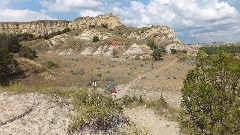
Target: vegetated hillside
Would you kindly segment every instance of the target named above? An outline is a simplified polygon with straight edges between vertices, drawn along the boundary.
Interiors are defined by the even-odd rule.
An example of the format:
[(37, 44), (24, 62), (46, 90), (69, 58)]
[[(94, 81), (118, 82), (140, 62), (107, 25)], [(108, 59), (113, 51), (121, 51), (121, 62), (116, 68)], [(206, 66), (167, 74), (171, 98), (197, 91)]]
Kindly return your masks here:
[(150, 47), (147, 46), (147, 43), (152, 40), (158, 45), (158, 47), (167, 45), (172, 44), (180, 44), (181, 42), (177, 39), (175, 34), (173, 30), (168, 27), (154, 26), (155, 27), (143, 28), (134, 28), (120, 27), (114, 30), (110, 30), (102, 27), (81, 29), (72, 31), (64, 34), (58, 35), (48, 40), (44, 40), (37, 43), (33, 46), (34, 50), (51, 53), (55, 53), (61, 55), (81, 54), (86, 55), (101, 55), (115, 57), (122, 57), (133, 56), (133, 57), (137, 55), (142, 56), (149, 59), (151, 54)]
[[(177, 39), (176, 35), (173, 29), (169, 27), (165, 26), (155, 26), (139, 28), (133, 27), (127, 27), (123, 25), (120, 21), (118, 17), (112, 14), (107, 14), (94, 17), (81, 17), (69, 22), (68, 21), (54, 20), (44, 20), (32, 22), (20, 23), (11, 22), (7, 23), (0, 23), (0, 33), (8, 33), (16, 34), (20, 35), (20, 39), (24, 45), (31, 46), (37, 51), (41, 51), (51, 53), (56, 53), (62, 55), (76, 54), (91, 55), (103, 55), (116, 57), (120, 57), (124, 56), (126, 57), (140, 55), (144, 58), (149, 59), (151, 51), (147, 44), (150, 40), (154, 41), (159, 46), (157, 47), (171, 45), (173, 46), (181, 44), (181, 41)], [(27, 42), (23, 41), (24, 39), (31, 40)]]

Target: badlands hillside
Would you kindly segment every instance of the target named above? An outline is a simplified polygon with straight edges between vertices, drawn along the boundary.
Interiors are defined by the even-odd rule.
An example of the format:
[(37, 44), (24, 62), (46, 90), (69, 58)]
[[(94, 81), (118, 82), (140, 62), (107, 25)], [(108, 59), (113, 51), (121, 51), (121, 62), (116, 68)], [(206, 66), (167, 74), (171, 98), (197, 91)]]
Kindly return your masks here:
[[(183, 80), (189, 70), (193, 68), (194, 61), (192, 56), (196, 55), (197, 49), (182, 44), (171, 27), (163, 26), (155, 26), (139, 28), (133, 27), (128, 27), (121, 23), (118, 17), (112, 14), (108, 14), (95, 17), (88, 17), (78, 18), (72, 21), (46, 20), (31, 22), (14, 23), (16, 22), (0, 23), (0, 33), (11, 34), (32, 34), (35, 38), (28, 41), (21, 41), (22, 46), (27, 46), (36, 51), (38, 58), (32, 60), (14, 55), (24, 73), (9, 86), (0, 88), (0, 135), (10, 134), (14, 135), (23, 134), (35, 134), (48, 135), (57, 134), (61, 135), (70, 134), (131, 134), (170, 135), (180, 134), (177, 119), (181, 97), (181, 89), (183, 85)], [(162, 56), (160, 61), (153, 60), (150, 42), (154, 43), (158, 49), (162, 49)], [(118, 92), (116, 100), (112, 100), (110, 89), (115, 85)], [(50, 34), (69, 29), (67, 32), (56, 34), (51, 38)], [(93, 89), (92, 81), (97, 81), (97, 86)], [(169, 54), (174, 50), (178, 50), (173, 54)]]
[[(157, 45), (164, 47), (169, 54), (171, 49), (182, 50), (186, 50), (189, 55), (193, 55), (196, 53), (196, 49), (188, 46), (181, 45), (181, 41), (177, 38), (175, 33), (173, 29), (169, 27), (165, 26), (155, 26), (139, 28), (131, 27), (127, 27), (123, 25), (120, 21), (118, 17), (112, 14), (108, 14), (106, 15), (102, 15), (95, 17), (84, 17), (78, 18), (72, 21), (54, 20), (45, 20), (30, 22), (20, 23), (12, 22), (0, 23), (0, 33), (6, 33), (19, 34), (23, 33), (32, 34), (37, 37), (44, 37), (44, 35), (50, 34), (56, 32), (69, 28), (71, 32), (59, 35), (45, 41), (41, 40), (30, 44), (34, 46), (37, 51), (47, 51), (50, 53), (57, 53), (63, 55), (80, 53), (86, 55), (99, 55), (114, 56), (112, 55), (129, 56), (140, 55), (148, 58), (150, 53), (150, 48), (146, 44), (151, 40), (156, 41)], [(96, 43), (92, 43), (93, 37), (97, 37), (100, 41)]]

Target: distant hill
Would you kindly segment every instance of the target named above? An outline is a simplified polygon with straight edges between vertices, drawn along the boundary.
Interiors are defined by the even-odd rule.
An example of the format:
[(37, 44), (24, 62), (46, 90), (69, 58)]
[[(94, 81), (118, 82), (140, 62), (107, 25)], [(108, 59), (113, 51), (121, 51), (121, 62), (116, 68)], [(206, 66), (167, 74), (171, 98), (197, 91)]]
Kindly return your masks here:
[[(146, 45), (150, 41), (155, 41), (158, 47), (165, 47), (170, 45), (170, 48), (177, 46), (181, 46), (181, 41), (177, 38), (175, 33), (173, 29), (169, 27), (165, 26), (155, 26), (139, 28), (133, 27), (127, 27), (123, 24), (121, 22), (119, 18), (113, 14), (108, 14), (104, 15), (100, 15), (96, 17), (81, 17), (76, 19), (72, 21), (60, 20), (44, 20), (29, 22), (4, 22), (0, 23), (0, 33), (25, 34), (31, 34), (37, 37), (44, 37), (47, 35), (54, 35), (49, 38), (44, 38), (48, 40), (39, 40), (28, 42), (23, 42), (23, 44), (31, 46), (37, 50), (35, 51), (44, 51), (50, 53), (57, 53), (61, 55), (68, 55), (74, 53), (79, 53), (85, 55), (103, 55), (116, 57), (120, 57), (125, 56), (129, 58), (132, 57), (141, 56), (141, 58), (149, 58), (151, 53), (150, 48)], [(65, 33), (59, 32), (65, 30), (66, 28), (70, 29), (70, 32)], [(98, 38), (99, 41), (93, 43), (93, 37)], [(185, 47), (180, 47), (181, 50)]]

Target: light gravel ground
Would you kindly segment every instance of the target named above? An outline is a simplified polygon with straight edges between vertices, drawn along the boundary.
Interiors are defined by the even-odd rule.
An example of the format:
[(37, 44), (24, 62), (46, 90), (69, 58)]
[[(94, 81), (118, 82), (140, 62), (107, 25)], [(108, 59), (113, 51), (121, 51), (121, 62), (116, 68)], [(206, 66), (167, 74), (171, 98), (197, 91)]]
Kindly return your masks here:
[(129, 109), (125, 109), (124, 114), (128, 116), (136, 125), (142, 129), (145, 129), (151, 135), (178, 135), (180, 134), (177, 122), (166, 120), (163, 118), (161, 118), (155, 114), (153, 110), (142, 107), (134, 107), (136, 108)]
[[(70, 118), (68, 115), (71, 113), (72, 107), (70, 106), (64, 106), (66, 105), (61, 106), (58, 102), (55, 102), (53, 97), (44, 95), (36, 94), (35, 97), (35, 103), (39, 103), (37, 106), (33, 108), (32, 112), (31, 112), (23, 117), (16, 120), (7, 124), (0, 126), (0, 135), (11, 135), (9, 134), (16, 135), (57, 135), (55, 134), (63, 135), (67, 135), (67, 125), (69, 124)], [(0, 96), (0, 121), (3, 122), (19, 115), (25, 112), (29, 108), (33, 105), (33, 99), (32, 94), (17, 94), (2, 93)]]

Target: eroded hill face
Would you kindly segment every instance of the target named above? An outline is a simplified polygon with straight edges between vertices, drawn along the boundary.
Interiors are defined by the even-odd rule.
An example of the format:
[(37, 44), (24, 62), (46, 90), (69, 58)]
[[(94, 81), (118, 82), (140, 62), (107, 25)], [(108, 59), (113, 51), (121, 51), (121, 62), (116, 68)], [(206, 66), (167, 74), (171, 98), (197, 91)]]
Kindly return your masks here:
[(65, 28), (75, 29), (86, 28), (90, 26), (102, 26), (102, 25), (107, 27), (113, 29), (118, 26), (123, 26), (118, 17), (112, 14), (108, 14), (106, 15), (102, 15), (95, 17), (84, 17), (78, 18), (72, 21), (60, 20), (44, 20), (29, 22), (4, 22), (0, 23), (0, 33), (12, 33), (14, 34), (25, 33), (37, 35), (37, 36), (59, 31), (64, 29)]
[[(112, 14), (108, 14), (104, 15), (100, 15), (96, 17), (84, 17), (78, 18), (72, 21), (56, 20), (45, 20), (30, 22), (23, 23), (17, 22), (4, 22), (0, 23), (0, 33), (11, 33), (15, 34), (24, 33), (32, 34), (36, 36), (43, 36), (43, 35), (64, 30), (65, 28), (69, 28), (73, 31), (63, 34), (59, 35), (47, 40), (43, 40), (35, 42), (27, 43), (25, 44), (32, 46), (37, 51), (43, 51), (47, 53), (56, 53), (60, 55), (80, 54), (87, 55), (100, 55), (118, 57), (125, 57), (129, 58), (133, 57), (134, 60), (137, 55), (141, 59), (148, 59), (151, 57), (151, 53), (150, 49), (147, 45), (148, 41), (153, 40), (159, 46), (163, 46), (170, 50), (178, 45), (178, 49), (182, 50), (186, 48), (181, 46), (181, 41), (177, 39), (176, 35), (173, 29), (169, 27), (163, 26), (155, 26), (139, 28), (133, 27), (127, 27), (123, 25), (118, 17)], [(93, 43), (93, 37), (98, 37), (99, 41)]]
[[(141, 56), (140, 59), (150, 59), (151, 51), (147, 44), (150, 40), (154, 40), (160, 46), (165, 46), (170, 44), (174, 45), (175, 44), (179, 44), (181, 43), (176, 37), (174, 30), (168, 27), (158, 26), (153, 26), (155, 27), (138, 28), (118, 27), (114, 30), (101, 27), (91, 28), (84, 28), (80, 29), (64, 34), (59, 35), (52, 38), (48, 40), (43, 41), (37, 44), (35, 49), (39, 51), (44, 51), (49, 53), (53, 53), (61, 55), (81, 54), (84, 55), (99, 55), (117, 57), (129, 57), (127, 58), (133, 57), (134, 60), (136, 56)], [(99, 41), (93, 43), (93, 38), (97, 36), (99, 39)]]

